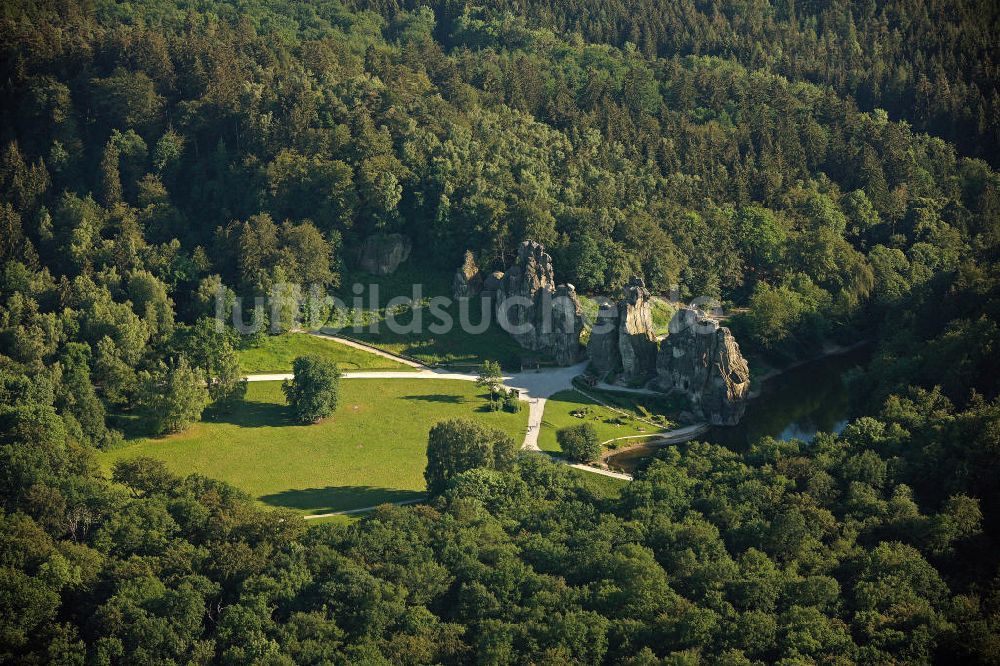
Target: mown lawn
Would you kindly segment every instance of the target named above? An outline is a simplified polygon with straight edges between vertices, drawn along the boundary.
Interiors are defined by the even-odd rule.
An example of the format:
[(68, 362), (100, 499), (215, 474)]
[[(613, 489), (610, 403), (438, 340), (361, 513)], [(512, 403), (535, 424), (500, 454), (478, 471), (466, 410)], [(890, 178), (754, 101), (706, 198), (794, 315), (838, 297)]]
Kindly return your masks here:
[(296, 357), (306, 355), (316, 355), (337, 362), (341, 369), (346, 371), (378, 369), (395, 370), (411, 370), (411, 367), (390, 359), (305, 333), (287, 333), (282, 335), (268, 336), (260, 346), (239, 351), (241, 370), (246, 374), (273, 373), (291, 372), (293, 362)]
[[(665, 429), (634, 419), (630, 419), (597, 403), (575, 390), (559, 391), (546, 401), (538, 444), (540, 449), (557, 452), (561, 450), (556, 439), (556, 433), (559, 429), (584, 423), (591, 423), (596, 429), (601, 442), (614, 438), (633, 435), (654, 434)], [(587, 411), (582, 419), (572, 414), (578, 411)], [(624, 442), (618, 442), (618, 446), (629, 445), (629, 439)], [(630, 443), (640, 443), (640, 439)]]
[(228, 482), (252, 495), (265, 505), (291, 508), (307, 514), (338, 511), (421, 497), (425, 487), (423, 476), (428, 431), (435, 422), (449, 417), (469, 417), (505, 430), (520, 444), (527, 426), (527, 409), (517, 414), (486, 412), (481, 391), (471, 382), (453, 380), (349, 379), (342, 381), (340, 406), (333, 417), (317, 424), (305, 426), (292, 423), (278, 382), (251, 382), (245, 401), (228, 413), (206, 413), (202, 421), (181, 434), (162, 438), (138, 440), (100, 455), (102, 464), (109, 471), (116, 460), (143, 455), (160, 458), (177, 474), (198, 473)]

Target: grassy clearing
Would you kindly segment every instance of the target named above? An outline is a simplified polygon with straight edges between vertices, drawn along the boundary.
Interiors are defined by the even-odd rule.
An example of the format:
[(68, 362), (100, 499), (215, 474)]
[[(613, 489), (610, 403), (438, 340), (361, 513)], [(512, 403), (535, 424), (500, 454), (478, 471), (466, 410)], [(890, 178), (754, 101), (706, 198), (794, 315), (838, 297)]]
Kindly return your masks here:
[[(583, 423), (591, 423), (596, 428), (599, 438), (604, 441), (618, 437), (658, 433), (666, 429), (626, 417), (597, 403), (575, 390), (570, 389), (556, 393), (547, 400), (538, 442), (539, 448), (548, 451), (561, 451), (556, 439), (556, 433), (559, 429)], [(573, 415), (574, 412), (584, 412), (583, 418)]]
[(423, 496), (427, 437), (430, 427), (440, 419), (468, 416), (507, 431), (520, 443), (526, 429), (527, 409), (517, 414), (487, 412), (481, 392), (472, 382), (451, 380), (351, 379), (341, 382), (341, 404), (333, 418), (306, 427), (292, 422), (278, 382), (251, 382), (245, 401), (228, 413), (207, 413), (202, 421), (181, 434), (164, 438), (139, 440), (100, 455), (102, 465), (109, 470), (116, 460), (144, 455), (160, 458), (177, 474), (198, 473), (234, 484), (267, 505), (291, 508), (306, 514), (333, 512), (416, 498)]
[(660, 417), (674, 422), (679, 413), (690, 408), (690, 401), (686, 396), (676, 393), (668, 395), (646, 394), (622, 391), (607, 390), (599, 388), (581, 386), (587, 393), (616, 408), (629, 412), (646, 419), (655, 421)]
[[(356, 297), (352, 288), (353, 284), (362, 284), (365, 288), (361, 296), (365, 308), (353, 309), (339, 319), (329, 321), (331, 328), (341, 330), (344, 334), (390, 352), (415, 358), (427, 364), (477, 365), (486, 360), (497, 360), (507, 369), (519, 369), (521, 359), (527, 352), (495, 324), (480, 333), (469, 333), (460, 326), (460, 310), (458, 302), (442, 309), (451, 319), (452, 325), (443, 332), (434, 333), (428, 327), (440, 321), (430, 309), (430, 299), (435, 296), (451, 296), (451, 276), (436, 270), (426, 269), (407, 263), (392, 276), (376, 276), (360, 273), (351, 275), (344, 283), (347, 291), (339, 296), (352, 308)], [(469, 301), (466, 319), (474, 326), (483, 320), (483, 301), (475, 297)], [(413, 285), (421, 285), (420, 297), (413, 306), (400, 305), (388, 310), (388, 300), (397, 297), (414, 298)], [(399, 327), (407, 327), (419, 316), (422, 323), (417, 332), (396, 333), (391, 330), (386, 320), (390, 315)], [(372, 297), (370, 290), (373, 284), (379, 289), (377, 299)], [(370, 309), (373, 301), (380, 305), (380, 309)]]
[(572, 471), (579, 479), (585, 487), (598, 496), (607, 499), (617, 498), (624, 487), (630, 482), (625, 480), (585, 471), (574, 468)]
[(411, 370), (411, 367), (387, 358), (304, 333), (289, 333), (276, 336), (268, 336), (260, 346), (238, 351), (242, 371), (247, 374), (291, 372), (293, 360), (298, 356), (315, 355), (337, 362), (342, 370), (368, 370), (375, 369), (398, 370)]

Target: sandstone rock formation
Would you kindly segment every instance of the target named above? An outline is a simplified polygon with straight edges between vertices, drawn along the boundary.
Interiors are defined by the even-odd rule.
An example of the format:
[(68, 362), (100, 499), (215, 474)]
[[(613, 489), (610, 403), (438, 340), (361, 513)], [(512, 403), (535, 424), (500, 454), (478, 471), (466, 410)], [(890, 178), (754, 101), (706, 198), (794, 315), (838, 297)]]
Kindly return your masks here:
[(489, 297), (494, 298), (503, 285), (504, 273), (501, 271), (495, 271), (485, 277), (481, 293), (484, 298)]
[(672, 318), (669, 336), (662, 342), (656, 362), (659, 387), (665, 390), (675, 389), (686, 393), (691, 401), (694, 413), (714, 425), (736, 425), (745, 411), (750, 387), (749, 369), (730, 330), (694, 308), (683, 308)]
[(454, 298), (470, 298), (476, 296), (482, 288), (483, 284), (483, 279), (473, 254), (471, 251), (466, 251), (464, 259), (463, 265), (457, 269), (453, 279), (453, 294)]
[(362, 269), (374, 275), (390, 275), (409, 257), (411, 250), (411, 243), (409, 239), (401, 234), (395, 233), (393, 234), (375, 234), (366, 238), (359, 253), (359, 263)]
[(603, 302), (600, 307), (598, 314), (590, 333), (587, 348), (587, 352), (592, 368), (601, 380), (610, 379), (610, 375), (619, 373), (621, 369), (621, 353), (618, 346), (618, 324), (619, 320), (618, 305), (613, 302)]
[(579, 359), (582, 349), (579, 339), (583, 328), (582, 313), (574, 287), (570, 285), (556, 285), (551, 257), (546, 253), (542, 245), (533, 241), (525, 241), (519, 248), (517, 259), (507, 272), (490, 276), (484, 286), (484, 294), (498, 282), (495, 288), (494, 305), (499, 324), (522, 346), (530, 350), (550, 355), (561, 365), (570, 365)]
[(634, 278), (623, 289), (622, 299), (613, 305), (602, 308), (592, 330), (588, 346), (588, 352), (592, 364), (599, 375), (620, 374), (620, 379), (626, 383), (636, 383), (648, 378), (654, 373), (657, 353), (657, 343), (653, 328), (650, 305), (650, 294), (641, 278)]

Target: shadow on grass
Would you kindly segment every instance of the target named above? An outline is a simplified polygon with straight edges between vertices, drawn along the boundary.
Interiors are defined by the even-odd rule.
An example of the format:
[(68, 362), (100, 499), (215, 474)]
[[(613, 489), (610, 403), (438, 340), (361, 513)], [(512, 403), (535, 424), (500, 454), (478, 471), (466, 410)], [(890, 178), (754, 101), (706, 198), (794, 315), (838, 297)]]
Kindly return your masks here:
[(391, 489), (367, 486), (330, 486), (322, 488), (292, 489), (259, 497), (260, 501), (268, 505), (306, 511), (310, 513), (323, 513), (354, 509), (378, 505), (384, 503), (419, 499), (425, 496), (424, 492)]
[(243, 401), (230, 406), (211, 407), (203, 414), (203, 421), (210, 423), (225, 423), (247, 428), (270, 426), (283, 426), (302, 425), (292, 417), (291, 412), (287, 406), (268, 402), (255, 402)]
[(402, 400), (408, 400), (428, 402), (447, 403), (457, 404), (465, 402), (465, 398), (459, 395), (441, 394), (425, 394), (421, 395), (412, 395), (402, 396)]
[[(377, 332), (366, 326), (361, 330), (355, 330), (349, 326), (343, 329), (346, 334), (373, 345), (400, 345), (392, 351), (417, 358), (427, 362), (464, 363), (477, 364), (485, 360), (497, 360), (506, 370), (516, 370), (520, 368), (521, 359), (525, 352), (509, 335), (497, 326), (489, 326), (481, 333), (476, 334), (465, 331), (456, 323), (447, 333), (433, 334), (427, 328), (428, 323), (433, 320), (428, 313), (423, 312), (423, 330), (416, 332), (398, 333), (392, 331), (384, 320), (380, 321)], [(478, 296), (469, 306), (471, 323), (476, 326), (481, 323), (482, 312), (491, 310), (491, 306), (484, 305)], [(413, 311), (396, 317), (396, 324), (406, 326), (412, 321)], [(460, 322), (460, 313), (457, 303), (447, 309), (454, 322)], [(451, 293), (449, 288), (440, 293)], [(425, 296), (433, 295), (425, 290)], [(385, 300), (385, 291), (381, 295)]]

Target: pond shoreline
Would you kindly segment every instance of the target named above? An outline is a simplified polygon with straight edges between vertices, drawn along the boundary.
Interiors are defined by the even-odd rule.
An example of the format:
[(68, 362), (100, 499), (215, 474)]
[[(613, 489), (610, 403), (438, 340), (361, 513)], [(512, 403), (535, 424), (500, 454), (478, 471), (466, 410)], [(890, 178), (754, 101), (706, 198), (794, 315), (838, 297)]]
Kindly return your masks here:
[(796, 361), (780, 368), (772, 368), (757, 379), (758, 384), (753, 388), (748, 396), (749, 400), (753, 400), (761, 396), (765, 384), (769, 381), (806, 365), (830, 358), (850, 353), (863, 348), (868, 345), (874, 344), (875, 340), (869, 338), (847, 345), (825, 345), (822, 351), (818, 354), (808, 358)]
[[(785, 428), (804, 418), (806, 423), (812, 423), (822, 430), (836, 429), (835, 425), (815, 416), (816, 405), (823, 405), (837, 413), (844, 406), (836, 407), (840, 401), (832, 396), (843, 395), (843, 389), (831, 390), (830, 385), (839, 385), (843, 370), (838, 367), (851, 362), (852, 356), (870, 346), (873, 341), (865, 339), (848, 345), (825, 346), (821, 353), (780, 368), (771, 369), (760, 378), (748, 400), (748, 410), (738, 425), (710, 427), (706, 425), (695, 432), (685, 432), (686, 437), (669, 437), (644, 442), (606, 453), (601, 462), (613, 469), (633, 473), (642, 461), (666, 446), (682, 443), (699, 438), (735, 449), (743, 448), (747, 442), (760, 436), (769, 435), (781, 438)], [(762, 396), (771, 396), (769, 400), (757, 400)], [(769, 414), (779, 414), (776, 422)], [(788, 423), (783, 423), (782, 418), (788, 418)], [(791, 389), (785, 384), (793, 382)]]

